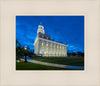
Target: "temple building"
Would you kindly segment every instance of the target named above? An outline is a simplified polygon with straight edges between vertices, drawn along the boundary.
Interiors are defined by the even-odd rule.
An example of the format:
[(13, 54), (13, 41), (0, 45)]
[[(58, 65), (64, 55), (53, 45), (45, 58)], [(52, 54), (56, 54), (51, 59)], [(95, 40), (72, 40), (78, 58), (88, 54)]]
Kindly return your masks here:
[(39, 56), (51, 56), (58, 57), (63, 56), (67, 56), (67, 45), (62, 43), (51, 40), (51, 37), (50, 36), (45, 34), (44, 28), (41, 23), (39, 26), (38, 24), (37, 36), (34, 43), (34, 53)]

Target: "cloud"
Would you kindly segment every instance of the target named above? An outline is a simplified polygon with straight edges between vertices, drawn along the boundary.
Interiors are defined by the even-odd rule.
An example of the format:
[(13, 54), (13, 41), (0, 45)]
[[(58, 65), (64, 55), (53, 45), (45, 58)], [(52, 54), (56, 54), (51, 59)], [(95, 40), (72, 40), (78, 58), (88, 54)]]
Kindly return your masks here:
[(22, 45), (23, 46), (27, 45), (28, 46), (32, 49), (34, 49), (34, 48), (33, 44), (37, 34), (37, 31), (39, 23), (42, 22), (42, 24), (44, 27), (44, 29), (46, 33), (47, 34), (51, 36), (51, 39), (54, 39), (56, 41), (66, 43), (68, 46), (68, 51), (73, 52), (81, 51), (84, 52), (84, 16), (17, 16), (16, 19), (16, 38)]

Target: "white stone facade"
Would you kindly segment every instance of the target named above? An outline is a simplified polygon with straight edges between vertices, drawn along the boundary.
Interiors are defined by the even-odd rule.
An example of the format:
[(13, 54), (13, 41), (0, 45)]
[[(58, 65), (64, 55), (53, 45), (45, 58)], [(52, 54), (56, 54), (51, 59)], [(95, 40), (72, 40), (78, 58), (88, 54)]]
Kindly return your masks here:
[[(41, 37), (40, 37), (37, 35), (37, 36), (34, 43), (34, 53), (39, 56), (51, 56), (58, 57), (63, 56), (67, 56), (67, 45), (57, 42), (51, 40), (45, 39)], [(38, 29), (39, 32), (40, 25)], [(44, 31), (41, 30), (41, 32), (44, 32)], [(39, 33), (37, 31), (37, 34)], [(44, 30), (44, 29), (43, 28), (43, 30)], [(43, 34), (44, 34), (45, 33), (43, 33)]]

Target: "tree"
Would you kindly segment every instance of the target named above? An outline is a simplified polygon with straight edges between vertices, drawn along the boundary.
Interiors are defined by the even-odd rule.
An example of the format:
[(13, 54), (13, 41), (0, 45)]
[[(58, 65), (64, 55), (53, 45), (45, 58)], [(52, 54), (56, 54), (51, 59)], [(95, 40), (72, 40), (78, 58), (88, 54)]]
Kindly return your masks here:
[(68, 56), (76, 56), (76, 53), (68, 53)]
[(16, 41), (16, 57), (18, 57), (22, 58), (22, 57), (27, 55), (27, 56), (31, 57), (35, 54), (33, 52), (29, 50), (31, 48), (27, 47), (27, 52), (24, 48), (24, 46), (23, 48), (17, 39)]
[(16, 57), (23, 57), (24, 55), (25, 50), (24, 52), (24, 48), (21, 47), (21, 45), (17, 39), (16, 42)]
[(17, 39), (16, 42), (16, 47), (21, 47), (21, 45)]
[(84, 53), (81, 52), (77, 52), (77, 55), (80, 56), (84, 56)]

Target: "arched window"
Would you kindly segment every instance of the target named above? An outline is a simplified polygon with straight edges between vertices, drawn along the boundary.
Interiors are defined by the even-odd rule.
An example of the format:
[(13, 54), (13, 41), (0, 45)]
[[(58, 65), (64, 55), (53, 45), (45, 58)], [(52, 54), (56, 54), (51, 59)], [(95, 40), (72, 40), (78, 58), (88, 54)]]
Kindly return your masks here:
[(44, 38), (43, 34), (42, 37), (43, 38)]
[(54, 47), (55, 49), (55, 44)]
[(42, 43), (42, 46), (44, 46), (44, 43)]
[(45, 45), (48, 47), (48, 44)]
[(52, 47), (52, 44), (49, 46)]

